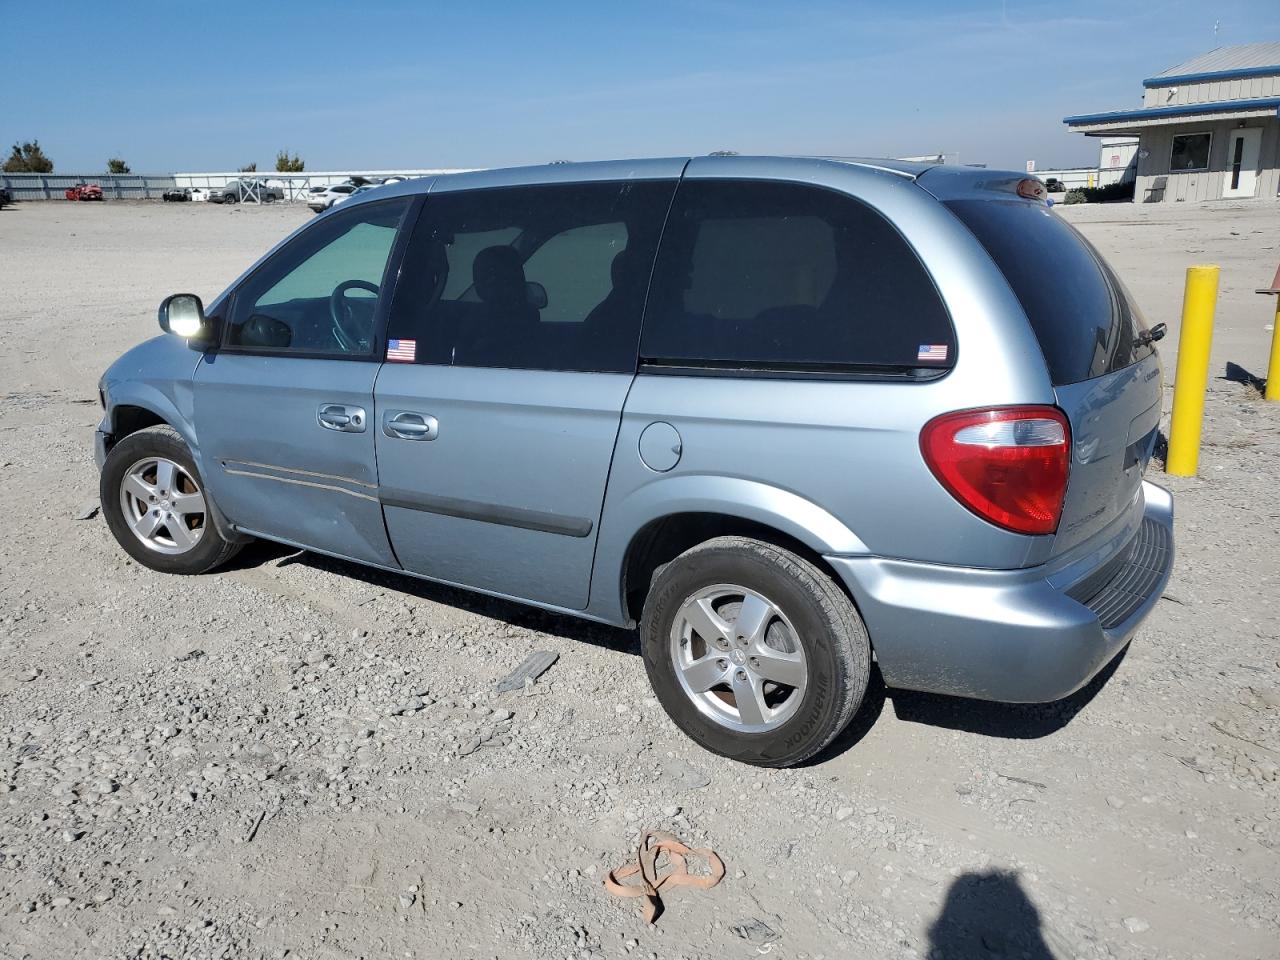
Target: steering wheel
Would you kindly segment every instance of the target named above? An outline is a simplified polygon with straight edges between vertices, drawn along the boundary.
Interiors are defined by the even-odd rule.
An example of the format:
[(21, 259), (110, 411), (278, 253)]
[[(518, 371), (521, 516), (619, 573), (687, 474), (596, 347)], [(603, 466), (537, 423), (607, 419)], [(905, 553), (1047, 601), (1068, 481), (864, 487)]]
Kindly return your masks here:
[(372, 315), (366, 323), (359, 322), (346, 299), (346, 292), (351, 289), (361, 289), (372, 293), (376, 296), (380, 293), (378, 285), (362, 280), (348, 280), (337, 285), (329, 298), (329, 306), (334, 336), (341, 348), (347, 353), (362, 353), (368, 350), (373, 331)]

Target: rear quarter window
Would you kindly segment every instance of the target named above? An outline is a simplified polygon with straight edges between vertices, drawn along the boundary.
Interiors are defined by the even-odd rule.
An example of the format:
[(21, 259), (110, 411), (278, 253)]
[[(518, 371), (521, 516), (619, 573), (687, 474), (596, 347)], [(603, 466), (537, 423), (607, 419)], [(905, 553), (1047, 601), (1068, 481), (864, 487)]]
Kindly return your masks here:
[(1147, 323), (1127, 290), (1102, 257), (1076, 229), (1039, 203), (1010, 199), (963, 199), (946, 201), (946, 206), (964, 223), (988, 251), (1019, 300), (1038, 341), (1054, 385), (1060, 386), (1100, 377), (1151, 356), (1153, 346), (1142, 339)]
[(663, 236), (644, 325), (641, 352), (646, 363), (661, 366), (820, 372), (908, 372), (947, 369), (955, 362), (955, 338), (947, 311), (927, 271), (907, 242), (882, 215), (853, 197), (823, 188), (793, 183), (688, 179), (681, 184)]

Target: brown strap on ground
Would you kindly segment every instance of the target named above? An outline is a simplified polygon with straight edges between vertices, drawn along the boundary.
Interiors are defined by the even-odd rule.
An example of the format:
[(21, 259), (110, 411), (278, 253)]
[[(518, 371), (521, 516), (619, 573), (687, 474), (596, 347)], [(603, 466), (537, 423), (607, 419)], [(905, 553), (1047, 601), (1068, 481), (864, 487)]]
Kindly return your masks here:
[[(693, 849), (689, 847), (672, 834), (657, 830), (644, 832), (638, 849), (636, 861), (610, 871), (603, 883), (609, 893), (619, 897), (645, 897), (644, 920), (652, 925), (663, 910), (659, 892), (664, 886), (690, 886), (703, 889), (714, 887), (724, 877), (725, 869), (722, 859), (710, 848)], [(710, 873), (706, 875), (693, 875), (688, 872), (686, 859), (688, 855), (700, 856), (707, 862)], [(668, 859), (668, 871), (659, 878), (657, 861), (661, 852), (666, 852)], [(620, 881), (639, 874), (640, 884), (625, 884)]]

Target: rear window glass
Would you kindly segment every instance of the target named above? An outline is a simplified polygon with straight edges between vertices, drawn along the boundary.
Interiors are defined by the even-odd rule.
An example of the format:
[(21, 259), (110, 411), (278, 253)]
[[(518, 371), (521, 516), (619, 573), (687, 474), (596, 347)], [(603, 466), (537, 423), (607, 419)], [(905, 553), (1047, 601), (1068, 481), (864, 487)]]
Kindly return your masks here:
[(881, 215), (852, 197), (817, 187), (792, 183), (688, 180), (681, 184), (662, 240), (643, 333), (642, 354), (647, 362), (670, 365), (820, 371), (848, 368), (947, 369), (954, 363), (955, 341), (947, 311), (928, 273), (907, 243)]
[(1146, 329), (1144, 318), (1120, 280), (1084, 237), (1045, 206), (1020, 200), (968, 199), (945, 202), (986, 248), (1018, 298), (1038, 340), (1054, 385), (1065, 385), (1098, 377), (1149, 357), (1155, 348), (1139, 339)]

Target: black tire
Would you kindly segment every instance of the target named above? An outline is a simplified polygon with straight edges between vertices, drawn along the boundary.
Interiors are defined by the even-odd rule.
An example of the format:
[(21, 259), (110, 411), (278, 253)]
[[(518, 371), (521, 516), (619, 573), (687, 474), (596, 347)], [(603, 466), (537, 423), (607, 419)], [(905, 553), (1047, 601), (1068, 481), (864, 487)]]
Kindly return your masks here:
[[(773, 767), (795, 766), (818, 753), (847, 726), (859, 707), (868, 685), (871, 665), (870, 644), (865, 627), (852, 602), (834, 581), (808, 560), (778, 546), (745, 537), (719, 537), (687, 551), (657, 571), (644, 606), (641, 627), (643, 657), (651, 685), (669, 716), (684, 733), (708, 750), (745, 763)], [(790, 622), (804, 651), (806, 686), (797, 706), (775, 728), (758, 733), (735, 730), (708, 716), (681, 684), (673, 657), (673, 629), (682, 605), (701, 591), (720, 584), (738, 585), (768, 598)]]
[[(237, 553), (243, 544), (225, 539), (212, 519), (212, 505), (207, 489), (187, 446), (179, 433), (167, 424), (142, 429), (121, 439), (109, 452), (100, 477), (100, 496), (102, 513), (113, 535), (126, 552), (140, 564), (159, 572), (186, 575), (204, 574), (224, 563)], [(127, 474), (134, 465), (151, 457), (162, 457), (180, 466), (195, 483), (206, 504), (196, 543), (184, 553), (162, 553), (147, 547), (133, 530), (126, 518), (121, 490)]]

